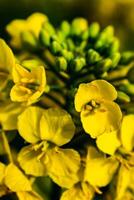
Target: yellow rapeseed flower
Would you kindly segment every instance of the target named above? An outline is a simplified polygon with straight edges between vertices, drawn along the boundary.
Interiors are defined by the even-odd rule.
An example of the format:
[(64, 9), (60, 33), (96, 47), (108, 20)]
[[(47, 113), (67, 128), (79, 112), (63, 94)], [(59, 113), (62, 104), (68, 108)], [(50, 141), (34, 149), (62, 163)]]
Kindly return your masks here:
[(117, 149), (121, 146), (122, 146), (125, 151), (130, 152), (133, 150), (134, 144), (134, 114), (130, 114), (125, 116), (124, 115), (120, 129), (116, 131), (110, 133), (108, 132), (98, 137), (96, 142), (99, 149), (105, 153), (110, 154), (108, 155), (113, 155)]
[(111, 181), (114, 175), (118, 168), (119, 164), (119, 162), (115, 159), (117, 158), (111, 157), (105, 157), (105, 155), (99, 152), (93, 147), (89, 147), (87, 157), (86, 163), (86, 167), (85, 171), (84, 180), (88, 182), (94, 187), (103, 187), (109, 184)]
[(38, 176), (49, 175), (53, 180), (55, 182), (61, 186), (67, 188), (71, 186), (78, 181), (77, 172), (79, 170), (80, 162), (80, 157), (76, 150), (70, 149), (63, 149), (59, 147), (67, 143), (71, 140), (74, 135), (75, 127), (71, 117), (67, 112), (59, 108), (51, 108), (46, 110), (36, 107), (29, 107), (19, 116), (18, 125), (18, 129), (20, 134), (25, 140), (31, 144), (25, 147), (20, 151), (18, 159), (21, 166), (26, 173), (31, 175)]
[(12, 102), (9, 100), (6, 101), (1, 104), (0, 105), (0, 124), (2, 125), (2, 129), (5, 130), (13, 130), (17, 129), (17, 119), (20, 113), (24, 111), (25, 107), (21, 105), (19, 104), (21, 103)]
[(46, 83), (46, 79), (45, 70), (43, 66), (39, 66), (35, 68), (34, 68), (30, 71), (18, 64), (17, 63), (13, 69), (13, 80), (15, 84), (12, 88), (10, 93), (11, 99), (12, 101), (21, 102), (26, 102), (27, 105), (29, 105), (37, 101), (38, 99), (43, 93), (45, 89)]
[(12, 38), (11, 39), (11, 45), (16, 48), (21, 48), (22, 44), (21, 43), (21, 37), (24, 32), (29, 32), (33, 34), (33, 36), (37, 37), (38, 39), (39, 33), (44, 22), (46, 22), (48, 20), (47, 16), (41, 13), (33, 13), (33, 14), (29, 16), (26, 20), (20, 19), (16, 19), (9, 23), (6, 28), (8, 33), (10, 34)]
[(0, 197), (7, 194), (11, 192), (15, 192), (19, 199), (20, 200), (42, 200), (42, 199), (38, 194), (34, 192), (31, 186), (31, 184), (29, 180), (27, 178), (15, 164), (11, 163), (6, 166), (6, 165), (0, 162)]
[(84, 182), (83, 183), (79, 183), (74, 185), (73, 187), (69, 189), (64, 192), (63, 193), (60, 200), (92, 200), (94, 195), (94, 191), (93, 189), (88, 183)]
[(111, 84), (104, 80), (96, 80), (89, 83), (85, 83), (81, 84), (80, 85), (77, 92), (75, 96), (75, 107), (77, 112), (81, 112), (81, 120), (85, 131), (93, 138), (95, 138), (104, 133), (113, 131), (119, 128), (122, 116), (121, 110), (120, 109), (118, 105), (114, 102), (113, 102), (117, 97), (117, 93), (115, 89)]

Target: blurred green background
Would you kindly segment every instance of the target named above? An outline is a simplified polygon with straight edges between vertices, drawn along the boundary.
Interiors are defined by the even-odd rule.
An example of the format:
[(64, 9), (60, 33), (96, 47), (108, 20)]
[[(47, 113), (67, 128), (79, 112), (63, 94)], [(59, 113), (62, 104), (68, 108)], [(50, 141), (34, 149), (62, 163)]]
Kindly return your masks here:
[(13, 19), (18, 18), (25, 18), (35, 11), (42, 12), (48, 15), (51, 22), (56, 26), (64, 19), (71, 20), (75, 17), (81, 16), (86, 18), (90, 22), (97, 21), (101, 24), (102, 28), (110, 24), (111, 24), (115, 27), (115, 31), (116, 35), (120, 38), (121, 44), (121, 49), (126, 50), (134, 50), (134, 0), (0, 0), (0, 36), (6, 38), (5, 29), (5, 25)]

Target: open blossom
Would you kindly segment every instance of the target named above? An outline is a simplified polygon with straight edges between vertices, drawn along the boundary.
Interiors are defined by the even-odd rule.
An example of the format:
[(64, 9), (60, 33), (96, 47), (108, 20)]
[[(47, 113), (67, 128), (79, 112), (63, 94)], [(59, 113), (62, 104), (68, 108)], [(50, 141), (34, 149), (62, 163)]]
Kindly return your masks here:
[(75, 107), (77, 112), (81, 112), (81, 120), (84, 128), (87, 133), (93, 138), (95, 138), (100, 135), (104, 133), (109, 131), (110, 132), (115, 130), (119, 128), (122, 117), (122, 114), (119, 106), (114, 101), (117, 97), (117, 93), (115, 89), (111, 84), (104, 80), (96, 80), (89, 83), (85, 83), (81, 84), (80, 85), (77, 92), (75, 96)]
[(30, 180), (26, 177), (18, 167), (13, 163), (8, 164), (7, 166), (1, 162), (0, 163), (0, 197), (1, 197), (9, 193), (16, 193), (17, 196), (19, 200), (29, 199), (30, 200), (43, 200), (37, 193), (33, 191)]
[(12, 36), (11, 41), (11, 45), (16, 48), (21, 48), (22, 44), (21, 43), (21, 37), (24, 32), (28, 32), (32, 33), (34, 37), (38, 37), (39, 35), (39, 33), (44, 22), (46, 22), (48, 20), (46, 15), (45, 15), (41, 13), (33, 13), (33, 14), (29, 16), (26, 20), (22, 19), (16, 19), (9, 23), (6, 28), (8, 33)]
[(57, 108), (51, 108), (46, 110), (36, 107), (29, 107), (19, 116), (18, 125), (18, 129), (20, 134), (25, 140), (31, 144), (25, 147), (20, 151), (18, 159), (21, 166), (24, 171), (28, 174), (36, 176), (40, 176), (49, 175), (52, 179), (55, 182), (59, 185), (66, 188), (70, 187), (78, 181), (77, 173), (79, 169), (80, 163), (80, 157), (78, 152), (72, 149), (63, 149), (59, 147), (67, 143), (71, 140), (74, 135), (75, 126), (74, 125), (70, 115), (65, 111), (61, 109)]
[(15, 84), (12, 88), (10, 93), (11, 99), (12, 101), (21, 102), (26, 102), (27, 105), (29, 105), (37, 101), (40, 96), (41, 96), (45, 89), (46, 83), (46, 77), (45, 70), (43, 66), (39, 66), (34, 68), (30, 71), (18, 64), (17, 63), (13, 70), (13, 80)]

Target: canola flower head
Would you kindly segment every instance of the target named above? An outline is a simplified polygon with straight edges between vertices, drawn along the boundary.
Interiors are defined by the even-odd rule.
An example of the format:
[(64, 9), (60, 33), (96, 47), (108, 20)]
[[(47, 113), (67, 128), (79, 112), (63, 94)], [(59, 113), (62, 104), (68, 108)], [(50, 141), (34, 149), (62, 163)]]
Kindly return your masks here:
[(75, 100), (75, 105), (76, 111), (81, 112), (81, 120), (85, 131), (91, 135), (91, 137), (95, 138), (100, 135), (104, 133), (109, 131), (110, 132), (116, 130), (119, 126), (121, 121), (122, 115), (121, 111), (118, 105), (114, 102), (113, 102), (117, 97), (117, 93), (115, 89), (111, 84), (104, 80), (96, 80), (89, 83), (81, 84), (80, 85), (77, 92), (76, 91)]
[(39, 66), (29, 71), (20, 65), (18, 64), (16, 64), (13, 70), (13, 80), (15, 84), (12, 88), (11, 90), (10, 97), (11, 95), (11, 100), (17, 102), (26, 102), (27, 105), (29, 105), (37, 101), (39, 97), (43, 94), (44, 90), (45, 90), (46, 80), (45, 70), (43, 66)]
[(26, 19), (17, 19), (8, 24), (6, 29), (11, 37), (10, 45), (17, 50), (14, 55), (11, 48), (0, 38), (0, 154), (0, 197), (7, 197), (13, 194), (20, 200), (36, 200), (51, 199), (51, 194), (56, 183), (58, 192), (54, 194), (57, 200), (57, 194), (61, 194), (59, 200), (92, 200), (98, 197), (96, 193), (100, 195), (105, 199), (120, 200), (133, 199), (134, 187), (133, 183), (134, 179), (134, 150), (133, 152), (134, 115), (133, 102), (134, 98), (133, 67), (134, 53), (129, 51), (121, 53), (119, 48), (120, 44), (118, 39), (114, 34), (114, 28), (110, 25), (103, 29), (100, 26), (96, 21), (89, 25), (87, 20), (81, 17), (75, 18), (72, 22), (62, 21), (60, 25), (55, 28), (50, 22), (46, 15), (39, 13), (34, 13)]

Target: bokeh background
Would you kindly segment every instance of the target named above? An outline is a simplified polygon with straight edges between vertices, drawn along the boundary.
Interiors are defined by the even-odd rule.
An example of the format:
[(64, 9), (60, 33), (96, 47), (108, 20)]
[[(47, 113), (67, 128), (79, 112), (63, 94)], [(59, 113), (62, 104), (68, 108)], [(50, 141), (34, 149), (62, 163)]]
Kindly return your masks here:
[(134, 50), (134, 0), (0, 0), (0, 37), (6, 38), (7, 36), (5, 32), (5, 28), (6, 24), (10, 22), (12, 19), (19, 18), (25, 18), (35, 11), (42, 12), (48, 15), (51, 22), (56, 26), (64, 19), (69, 20), (69, 21), (78, 16), (84, 17), (90, 22), (97, 21), (101, 24), (102, 28), (110, 24), (111, 24), (115, 27), (115, 31), (116, 35), (120, 38), (121, 44), (121, 50)]

